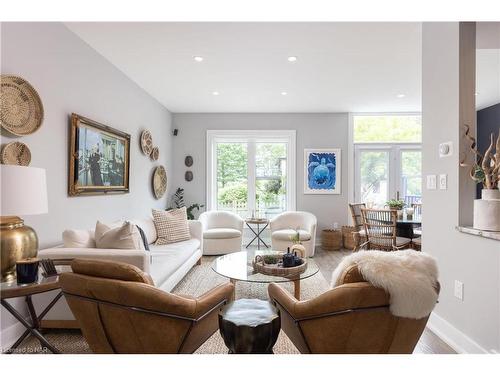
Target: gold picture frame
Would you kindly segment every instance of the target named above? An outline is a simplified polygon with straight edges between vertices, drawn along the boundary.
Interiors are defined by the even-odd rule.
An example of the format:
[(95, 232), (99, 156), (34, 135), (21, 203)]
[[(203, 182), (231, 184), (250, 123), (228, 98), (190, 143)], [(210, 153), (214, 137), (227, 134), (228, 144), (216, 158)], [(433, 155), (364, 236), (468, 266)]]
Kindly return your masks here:
[(129, 192), (130, 146), (131, 135), (74, 113), (71, 116), (69, 150), (69, 177), (68, 192), (69, 196), (90, 195), (97, 195)]

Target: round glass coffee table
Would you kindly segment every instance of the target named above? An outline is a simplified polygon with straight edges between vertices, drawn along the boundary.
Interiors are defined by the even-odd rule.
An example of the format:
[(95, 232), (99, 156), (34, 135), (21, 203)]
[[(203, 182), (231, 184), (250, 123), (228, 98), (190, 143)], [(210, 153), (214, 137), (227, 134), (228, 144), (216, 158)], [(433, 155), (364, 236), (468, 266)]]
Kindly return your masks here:
[(312, 258), (307, 258), (307, 267), (305, 271), (290, 278), (278, 276), (268, 275), (256, 272), (253, 268), (252, 262), (256, 255), (265, 255), (278, 253), (277, 251), (267, 250), (257, 250), (255, 251), (241, 251), (221, 256), (214, 260), (212, 264), (212, 269), (222, 276), (229, 278), (231, 283), (235, 284), (237, 281), (261, 283), (274, 283), (293, 282), (294, 286), (294, 297), (300, 300), (300, 284), (301, 280), (308, 278), (318, 273), (319, 268)]

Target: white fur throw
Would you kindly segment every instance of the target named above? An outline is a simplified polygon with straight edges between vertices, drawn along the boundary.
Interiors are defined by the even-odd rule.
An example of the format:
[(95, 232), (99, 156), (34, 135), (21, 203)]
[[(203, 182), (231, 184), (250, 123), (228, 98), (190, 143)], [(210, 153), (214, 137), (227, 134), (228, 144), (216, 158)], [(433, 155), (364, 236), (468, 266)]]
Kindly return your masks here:
[(337, 286), (343, 271), (352, 265), (357, 265), (360, 272), (364, 279), (377, 287), (384, 289), (390, 296), (390, 311), (395, 316), (418, 319), (423, 318), (429, 315), (437, 302), (438, 294), (436, 290), (438, 271), (435, 259), (428, 254), (412, 250), (408, 250), (388, 252), (384, 251), (367, 250), (354, 253), (344, 258), (333, 272), (331, 286)]

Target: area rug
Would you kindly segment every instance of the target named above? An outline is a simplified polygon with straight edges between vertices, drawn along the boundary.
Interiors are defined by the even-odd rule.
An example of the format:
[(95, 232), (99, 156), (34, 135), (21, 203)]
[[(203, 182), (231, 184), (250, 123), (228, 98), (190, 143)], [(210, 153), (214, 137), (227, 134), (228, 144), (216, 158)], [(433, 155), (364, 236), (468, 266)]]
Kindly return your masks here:
[[(172, 293), (179, 294), (198, 296), (229, 280), (217, 274), (211, 268), (211, 264), (216, 257), (203, 257), (201, 265), (195, 266), (175, 288)], [(62, 352), (70, 354), (89, 354), (91, 351), (79, 330), (48, 330), (45, 334), (46, 338)], [(320, 272), (313, 276), (301, 281), (301, 299), (304, 300), (312, 298), (320, 294), (329, 288), (327, 281)], [(241, 282), (236, 282), (236, 298), (251, 298), (268, 299), (267, 288), (268, 284)], [(218, 331), (212, 336), (194, 354), (227, 354), (227, 349)], [(275, 354), (296, 354), (299, 352), (285, 334), (281, 331), (274, 349)], [(18, 349), (17, 353), (48, 353), (40, 348), (39, 341), (30, 336)], [(293, 283), (281, 283), (283, 287), (293, 293)]]

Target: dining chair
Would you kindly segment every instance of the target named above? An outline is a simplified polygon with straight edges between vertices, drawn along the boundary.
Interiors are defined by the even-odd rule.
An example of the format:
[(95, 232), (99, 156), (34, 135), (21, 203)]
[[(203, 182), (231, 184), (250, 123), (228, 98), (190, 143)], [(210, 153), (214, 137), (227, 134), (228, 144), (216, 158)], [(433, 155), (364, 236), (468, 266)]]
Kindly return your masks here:
[[(412, 207), (414, 210), (414, 216), (421, 217), (422, 213), (422, 203), (412, 203)], [(421, 236), (422, 234), (422, 228), (420, 227), (412, 229), (415, 236)]]
[(362, 208), (361, 212), (364, 226), (367, 237), (367, 241), (358, 247), (360, 248), (373, 249), (389, 251), (398, 250), (409, 248), (411, 242), (410, 238), (396, 236), (397, 216), (397, 210), (369, 209)]
[(349, 203), (349, 207), (352, 219), (353, 225), (356, 229), (352, 234), (354, 238), (354, 252), (361, 243), (366, 241), (366, 232), (363, 223), (362, 215), (361, 210), (366, 208), (366, 203)]

